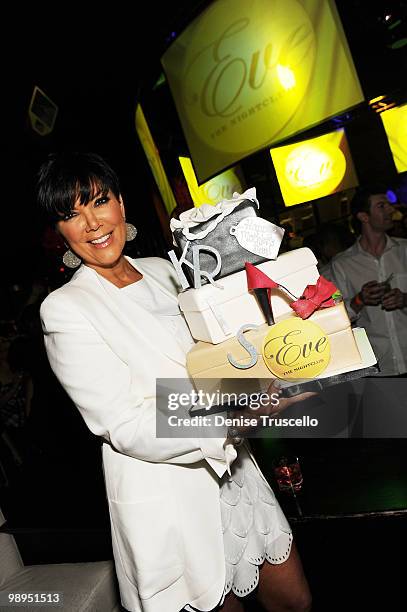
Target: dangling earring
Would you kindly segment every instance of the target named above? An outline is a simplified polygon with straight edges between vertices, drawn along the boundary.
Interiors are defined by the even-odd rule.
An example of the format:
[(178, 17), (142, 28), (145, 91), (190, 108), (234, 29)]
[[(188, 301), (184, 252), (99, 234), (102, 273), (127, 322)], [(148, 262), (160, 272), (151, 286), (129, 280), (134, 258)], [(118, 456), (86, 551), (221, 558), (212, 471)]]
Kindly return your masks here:
[(64, 264), (68, 267), (72, 269), (76, 268), (82, 263), (80, 258), (75, 255), (69, 248), (64, 254), (62, 259)]
[(137, 234), (137, 230), (135, 226), (133, 224), (126, 222), (126, 241), (129, 241), (134, 240)]

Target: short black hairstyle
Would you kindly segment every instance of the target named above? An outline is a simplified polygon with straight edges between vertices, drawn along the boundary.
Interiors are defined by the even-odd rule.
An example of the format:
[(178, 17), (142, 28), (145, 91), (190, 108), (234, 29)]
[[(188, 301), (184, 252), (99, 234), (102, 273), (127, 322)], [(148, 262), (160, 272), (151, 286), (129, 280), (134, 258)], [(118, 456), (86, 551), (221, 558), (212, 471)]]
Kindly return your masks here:
[(371, 204), (370, 199), (371, 195), (386, 194), (388, 189), (383, 182), (377, 182), (357, 188), (357, 189), (352, 199), (350, 208), (352, 217), (351, 221), (354, 231), (360, 235), (362, 223), (357, 217), (358, 213), (363, 212), (370, 213), (370, 208)]
[(41, 212), (49, 223), (54, 225), (71, 212), (78, 197), (81, 204), (85, 205), (100, 193), (105, 194), (110, 190), (118, 199), (120, 195), (120, 189), (118, 177), (115, 172), (105, 160), (96, 153), (70, 152), (50, 154), (47, 159), (41, 166), (38, 173), (37, 188), (37, 199)]

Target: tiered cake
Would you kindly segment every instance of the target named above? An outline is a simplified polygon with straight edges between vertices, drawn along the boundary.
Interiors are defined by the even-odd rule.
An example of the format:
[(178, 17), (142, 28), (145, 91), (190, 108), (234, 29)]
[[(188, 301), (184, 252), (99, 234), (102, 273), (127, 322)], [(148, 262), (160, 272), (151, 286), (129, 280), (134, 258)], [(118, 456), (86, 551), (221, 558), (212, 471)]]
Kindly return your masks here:
[(198, 342), (187, 355), (187, 365), (190, 376), (199, 384), (204, 379), (260, 379), (281, 378), (293, 383), (316, 376), (323, 377), (372, 366), (375, 359), (363, 330), (353, 330), (339, 293), (333, 285), (320, 277), (316, 264), (317, 260), (310, 249), (300, 248), (278, 256), (278, 250), (283, 234), (283, 229), (257, 216), (258, 202), (253, 188), (240, 195), (235, 193), (232, 200), (222, 201), (216, 206), (204, 205), (181, 214), (180, 219), (171, 222), (176, 250), (169, 254), (185, 290), (179, 295), (179, 305), (184, 314), (192, 335)]

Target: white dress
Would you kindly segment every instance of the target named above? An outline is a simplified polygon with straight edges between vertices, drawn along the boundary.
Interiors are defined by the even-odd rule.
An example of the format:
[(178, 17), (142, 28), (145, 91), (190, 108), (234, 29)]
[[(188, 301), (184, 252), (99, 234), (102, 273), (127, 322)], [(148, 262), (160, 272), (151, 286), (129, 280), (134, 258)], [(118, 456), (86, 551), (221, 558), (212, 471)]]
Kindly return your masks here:
[[(289, 558), (292, 541), (292, 533), (290, 527), (272, 490), (247, 451), (244, 444), (238, 447), (238, 456), (231, 466), (231, 475), (225, 474), (220, 481), (220, 504), (224, 543), (226, 571), (226, 581), (220, 605), (228, 592), (233, 591), (237, 596), (244, 597), (255, 589), (259, 580), (259, 567), (266, 560), (272, 564), (280, 564)], [(168, 328), (186, 352), (193, 346), (194, 342), (184, 318), (177, 305), (154, 284), (143, 279), (120, 290), (159, 319), (161, 324)], [(185, 605), (185, 611), (195, 611), (191, 606)]]

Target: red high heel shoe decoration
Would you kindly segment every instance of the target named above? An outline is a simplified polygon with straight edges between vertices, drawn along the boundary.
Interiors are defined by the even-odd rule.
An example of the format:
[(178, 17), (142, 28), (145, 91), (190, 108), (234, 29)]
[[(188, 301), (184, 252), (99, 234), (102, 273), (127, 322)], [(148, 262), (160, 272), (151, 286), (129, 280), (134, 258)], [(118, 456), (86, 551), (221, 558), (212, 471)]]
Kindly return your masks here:
[(304, 319), (312, 315), (315, 310), (335, 306), (335, 301), (333, 297), (339, 291), (334, 284), (322, 276), (318, 278), (316, 285), (307, 285), (303, 293), (299, 299), (295, 296), (284, 286), (275, 282), (253, 264), (245, 262), (248, 287), (249, 291), (254, 291), (264, 314), (269, 325), (274, 324), (274, 320), (270, 300), (270, 295), (271, 289), (277, 288), (285, 291), (293, 300), (290, 305), (297, 315)]
[(245, 262), (245, 266), (247, 278), (248, 290), (254, 292), (267, 322), (270, 326), (275, 323), (270, 301), (271, 288), (278, 288), (278, 284), (276, 283), (260, 270), (252, 264), (248, 262)]

